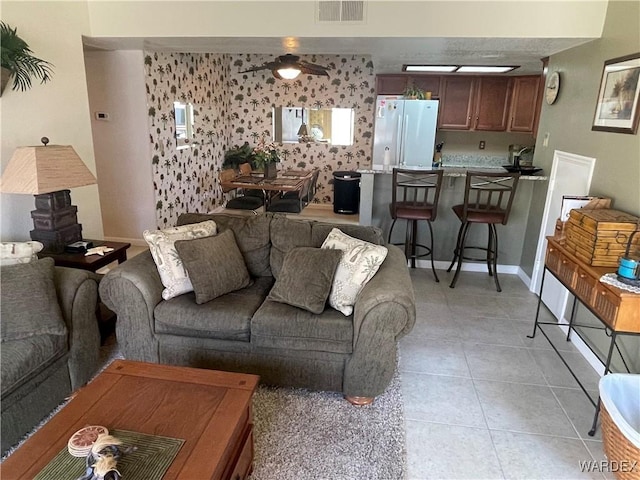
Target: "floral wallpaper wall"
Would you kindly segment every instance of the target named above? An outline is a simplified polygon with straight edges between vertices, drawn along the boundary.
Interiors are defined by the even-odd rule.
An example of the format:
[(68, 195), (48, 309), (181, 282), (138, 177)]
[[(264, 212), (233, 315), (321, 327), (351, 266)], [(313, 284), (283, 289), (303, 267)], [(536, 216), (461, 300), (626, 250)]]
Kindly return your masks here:
[(230, 91), (232, 96), (230, 105), (231, 145), (241, 145), (246, 141), (255, 146), (261, 138), (271, 139), (272, 129), (272, 107), (292, 106), (310, 108), (327, 108), (338, 107), (355, 109), (354, 145), (348, 146), (332, 146), (325, 143), (286, 143), (282, 145), (282, 158), (278, 168), (321, 168), (318, 180), (318, 189), (315, 202), (333, 203), (333, 171), (367, 168), (371, 163), (375, 98), (375, 77), (370, 56), (358, 55), (301, 55), (301, 60), (330, 67), (329, 77), (306, 75), (302, 74), (294, 80), (276, 80), (269, 69), (248, 73), (238, 73), (244, 70), (274, 60), (274, 55), (250, 54), (231, 54)]
[[(224, 203), (225, 197), (219, 186), (218, 175), (227, 149), (246, 141), (255, 146), (261, 138), (270, 139), (272, 130), (272, 107), (291, 106), (311, 108), (355, 108), (354, 144), (350, 146), (333, 146), (323, 143), (282, 144), (282, 159), (278, 168), (321, 168), (315, 202), (331, 204), (333, 200), (333, 171), (367, 168), (371, 163), (375, 98), (375, 78), (371, 57), (360, 55), (303, 55), (300, 59), (331, 67), (330, 77), (301, 75), (292, 81), (275, 79), (269, 70), (246, 73), (240, 71), (273, 60), (273, 55), (145, 52), (146, 89), (149, 120), (149, 140), (152, 145), (152, 165), (158, 228), (174, 226), (181, 212), (207, 212)], [(195, 106), (196, 146), (186, 149), (176, 150), (174, 112), (174, 101), (191, 102)]]
[[(175, 225), (179, 214), (183, 212), (206, 212), (223, 203), (223, 195), (218, 183), (218, 172), (222, 163), (225, 151), (230, 141), (230, 128), (228, 122), (231, 95), (228, 88), (229, 66), (229, 56), (222, 54), (201, 54), (154, 52), (145, 52), (146, 91), (149, 122), (149, 140), (152, 146), (152, 168), (156, 207), (157, 227), (162, 228)], [(198, 143), (193, 147), (178, 150), (176, 146), (174, 112), (174, 101), (190, 102), (194, 105), (195, 117), (195, 138)]]

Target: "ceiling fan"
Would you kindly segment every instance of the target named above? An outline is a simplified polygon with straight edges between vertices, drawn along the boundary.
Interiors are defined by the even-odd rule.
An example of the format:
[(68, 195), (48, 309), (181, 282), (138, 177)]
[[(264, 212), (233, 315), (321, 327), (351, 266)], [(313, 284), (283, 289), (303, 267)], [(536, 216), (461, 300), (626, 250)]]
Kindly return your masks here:
[(299, 56), (288, 54), (277, 56), (274, 61), (265, 63), (261, 66), (253, 67), (239, 73), (245, 73), (267, 69), (271, 70), (275, 78), (282, 79), (295, 79), (300, 73), (312, 75), (329, 76), (327, 71), (331, 68), (302, 61)]

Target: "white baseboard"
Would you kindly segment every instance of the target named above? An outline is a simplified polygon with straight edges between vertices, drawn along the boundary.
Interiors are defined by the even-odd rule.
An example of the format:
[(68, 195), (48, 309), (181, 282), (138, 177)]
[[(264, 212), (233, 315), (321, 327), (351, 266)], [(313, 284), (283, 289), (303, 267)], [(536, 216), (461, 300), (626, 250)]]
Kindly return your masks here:
[(519, 266), (517, 274), (518, 276), (529, 289), (531, 286), (531, 279)]
[(104, 240), (109, 241), (124, 243), (129, 243), (134, 246), (145, 247), (149, 246), (148, 245), (144, 239), (135, 238), (131, 238), (117, 237), (106, 236)]
[[(485, 263), (463, 262), (461, 269), (462, 271), (481, 272), (487, 272), (487, 266)], [(502, 265), (498, 264), (497, 269), (498, 273), (511, 274), (518, 274), (519, 266), (515, 265)], [(416, 267), (430, 269), (432, 263), (428, 260), (417, 259), (416, 262)], [(451, 262), (445, 261), (435, 261), (434, 264), (436, 269), (441, 270), (447, 270)]]

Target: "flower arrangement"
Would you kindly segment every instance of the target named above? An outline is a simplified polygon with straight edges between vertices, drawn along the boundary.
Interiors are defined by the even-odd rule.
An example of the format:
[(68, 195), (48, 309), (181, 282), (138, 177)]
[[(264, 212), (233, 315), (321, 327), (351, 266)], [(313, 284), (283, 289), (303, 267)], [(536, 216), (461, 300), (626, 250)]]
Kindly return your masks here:
[(272, 142), (267, 143), (263, 139), (253, 150), (253, 161), (254, 167), (259, 168), (264, 168), (268, 164), (279, 162), (280, 160), (279, 156), (280, 152), (276, 143)]

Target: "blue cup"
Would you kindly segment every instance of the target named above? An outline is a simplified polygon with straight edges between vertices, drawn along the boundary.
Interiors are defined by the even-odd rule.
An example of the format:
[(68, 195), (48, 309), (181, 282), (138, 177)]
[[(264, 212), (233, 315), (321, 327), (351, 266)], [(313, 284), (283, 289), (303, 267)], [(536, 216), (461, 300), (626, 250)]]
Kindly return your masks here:
[(618, 271), (618, 275), (624, 278), (628, 279), (635, 280), (639, 278), (640, 268), (640, 262), (632, 259), (623, 257), (620, 260)]

